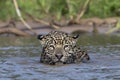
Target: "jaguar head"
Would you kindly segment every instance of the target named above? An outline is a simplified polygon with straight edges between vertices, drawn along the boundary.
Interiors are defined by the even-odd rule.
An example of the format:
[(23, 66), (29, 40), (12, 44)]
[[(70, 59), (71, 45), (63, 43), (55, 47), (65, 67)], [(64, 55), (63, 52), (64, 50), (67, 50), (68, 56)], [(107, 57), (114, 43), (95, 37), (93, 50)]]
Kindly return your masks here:
[(75, 60), (74, 52), (73, 48), (76, 44), (77, 40), (79, 36), (80, 35), (73, 35), (75, 36), (71, 35), (61, 32), (52, 32), (46, 35), (38, 35), (38, 38), (43, 48), (42, 51), (41, 55), (40, 62), (48, 64), (55, 64), (59, 63), (66, 64), (73, 63)]
[(40, 62), (50, 64), (56, 64), (60, 63), (65, 64), (73, 63), (75, 60), (74, 51), (73, 53), (72, 46), (70, 45), (63, 45), (65, 46), (61, 45), (54, 45), (50, 44), (52, 45), (48, 45), (44, 47), (43, 48), (43, 54), (42, 52)]

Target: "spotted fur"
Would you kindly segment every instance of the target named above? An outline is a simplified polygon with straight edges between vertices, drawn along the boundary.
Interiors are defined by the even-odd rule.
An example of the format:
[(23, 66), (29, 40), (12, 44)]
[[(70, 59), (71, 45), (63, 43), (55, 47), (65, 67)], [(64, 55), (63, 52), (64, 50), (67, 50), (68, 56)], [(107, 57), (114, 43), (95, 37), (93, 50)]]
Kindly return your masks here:
[(87, 60), (89, 60), (89, 57), (87, 53), (83, 51), (81, 51), (81, 49), (76, 47), (76, 43), (78, 38), (78, 35), (71, 35), (67, 33), (60, 31), (53, 31), (51, 32), (46, 35), (38, 35), (38, 39), (40, 40), (42, 47), (43, 47), (41, 56), (40, 61), (41, 63), (52, 64), (60, 63), (67, 64), (73, 63), (80, 62), (84, 59)]

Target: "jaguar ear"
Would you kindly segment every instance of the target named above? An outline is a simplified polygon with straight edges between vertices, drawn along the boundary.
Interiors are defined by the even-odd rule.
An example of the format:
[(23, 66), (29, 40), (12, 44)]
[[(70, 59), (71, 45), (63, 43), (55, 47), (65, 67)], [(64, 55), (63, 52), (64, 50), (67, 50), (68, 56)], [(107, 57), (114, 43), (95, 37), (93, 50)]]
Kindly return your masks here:
[(38, 34), (37, 39), (42, 40), (44, 36), (43, 35), (39, 35)]
[(79, 34), (76, 34), (71, 38), (75, 39), (79, 38)]

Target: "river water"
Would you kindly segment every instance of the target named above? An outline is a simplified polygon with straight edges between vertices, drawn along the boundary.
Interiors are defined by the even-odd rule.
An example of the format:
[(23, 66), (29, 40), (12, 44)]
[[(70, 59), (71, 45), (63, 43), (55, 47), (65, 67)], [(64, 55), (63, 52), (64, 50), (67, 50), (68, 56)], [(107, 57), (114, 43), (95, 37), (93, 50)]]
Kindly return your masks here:
[(90, 61), (86, 63), (82, 63), (65, 65), (58, 65), (52, 66), (39, 63), (39, 59), (40, 59), (39, 55), (41, 54), (41, 46), (38, 40), (34, 37), (23, 38), (11, 37), (0, 37), (0, 80), (120, 80), (120, 36), (116, 36), (114, 35), (110, 36), (104, 35), (96, 35), (92, 36), (88, 35), (83, 35), (85, 36), (80, 36), (78, 43), (83, 50), (87, 50), (89, 55), (90, 55), (91, 60)]

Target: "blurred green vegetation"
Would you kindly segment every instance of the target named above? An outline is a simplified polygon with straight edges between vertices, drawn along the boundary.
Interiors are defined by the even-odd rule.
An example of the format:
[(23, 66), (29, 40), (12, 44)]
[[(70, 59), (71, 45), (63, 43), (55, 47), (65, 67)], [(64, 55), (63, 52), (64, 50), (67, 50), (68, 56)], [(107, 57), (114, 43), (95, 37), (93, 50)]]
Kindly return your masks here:
[[(58, 1), (54, 0), (17, 0), (20, 10), (21, 9), (23, 10), (21, 11), (23, 15), (23, 16), (26, 20), (28, 17), (26, 17), (26, 16), (22, 11), (24, 11), (32, 15), (34, 16), (32, 17), (41, 18), (48, 18), (52, 17), (56, 19), (56, 20), (60, 20), (61, 18), (68, 19), (73, 18), (71, 17), (76, 17), (76, 16), (80, 11), (86, 0), (56, 0)], [(94, 17), (98, 17), (103, 18), (107, 17), (120, 16), (120, 0), (91, 0), (89, 4), (83, 17), (82, 18)], [(17, 18), (16, 12), (12, 0), (0, 0), (0, 20), (7, 20), (11, 18)]]

